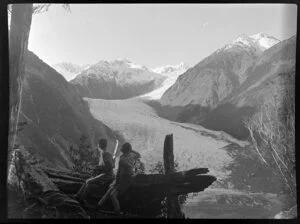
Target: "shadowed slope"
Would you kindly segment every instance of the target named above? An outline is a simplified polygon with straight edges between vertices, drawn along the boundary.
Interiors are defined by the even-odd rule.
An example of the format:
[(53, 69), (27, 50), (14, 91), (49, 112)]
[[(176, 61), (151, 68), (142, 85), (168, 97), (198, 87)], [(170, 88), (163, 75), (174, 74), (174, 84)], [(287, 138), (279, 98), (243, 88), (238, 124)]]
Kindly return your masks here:
[(28, 52), (26, 59), (26, 71), (22, 95), (21, 116), (21, 120), (27, 122), (23, 130), (18, 134), (19, 142), (32, 152), (34, 152), (41, 156), (49, 166), (58, 166), (62, 168), (68, 168), (72, 165), (68, 156), (69, 145), (78, 144), (81, 135), (87, 136), (90, 144), (94, 147), (97, 140), (101, 137), (108, 138), (109, 150), (113, 150), (115, 139), (113, 132), (99, 121), (94, 119), (90, 114), (88, 106), (78, 94), (73, 86), (72, 86), (57, 72), (38, 58), (34, 53)]

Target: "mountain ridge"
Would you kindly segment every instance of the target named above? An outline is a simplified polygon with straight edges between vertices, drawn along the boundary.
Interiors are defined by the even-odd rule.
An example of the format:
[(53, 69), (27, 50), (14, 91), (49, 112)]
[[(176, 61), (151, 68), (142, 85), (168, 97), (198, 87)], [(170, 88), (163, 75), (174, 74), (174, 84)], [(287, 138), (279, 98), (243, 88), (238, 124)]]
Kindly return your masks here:
[(84, 70), (72, 80), (70, 82), (77, 90), (79, 94), (83, 97), (110, 99), (124, 99), (140, 95), (151, 91), (161, 85), (165, 77), (159, 74), (153, 72), (146, 67), (137, 64), (128, 60), (122, 60), (106, 61), (102, 60)]
[(109, 140), (108, 149), (113, 152), (116, 137), (112, 130), (101, 122), (94, 119), (90, 112), (87, 104), (78, 94), (75, 88), (66, 81), (63, 76), (54, 69), (45, 63), (32, 52), (28, 51), (25, 58), (25, 70), (20, 117), (20, 121), (25, 121), (26, 123), (23, 130), (18, 133), (17, 138), (19, 144), (24, 146), (31, 153), (39, 155), (49, 167), (65, 169), (69, 169), (73, 166), (69, 151), (71, 146), (77, 147), (83, 134), (87, 137), (87, 142), (91, 147), (91, 153), (96, 156), (95, 146), (100, 137), (104, 137)]
[(167, 74), (171, 73), (174, 74), (172, 73), (180, 74), (178, 73), (182, 74), (183, 73), (191, 67), (189, 66), (183, 62), (178, 63), (180, 64), (172, 65), (166, 65), (157, 67), (151, 70), (154, 72), (161, 74)]
[[(256, 110), (259, 101), (255, 100), (247, 102), (246, 92), (254, 94), (254, 86), (264, 86), (265, 80), (274, 77), (279, 73), (293, 74), (293, 69), (295, 62), (295, 36), (267, 48), (260, 54), (256, 54), (256, 49), (251, 46), (242, 47), (240, 43), (229, 48), (224, 47), (219, 49), (183, 74), (179, 76), (175, 84), (166, 91), (161, 98), (160, 103), (164, 109), (164, 116), (169, 117), (177, 121), (200, 124), (207, 128), (215, 130), (226, 130), (238, 137), (245, 137), (247, 133), (242, 123), (242, 116), (251, 116)], [(226, 120), (237, 119), (235, 126), (228, 129), (224, 125), (232, 126), (234, 122), (230, 123), (226, 122), (219, 126), (214, 119), (222, 123), (221, 118)], [(240, 106), (245, 109), (241, 110), (237, 109)], [(226, 118), (220, 115), (226, 113)], [(238, 94), (243, 94), (237, 99)], [(219, 111), (213, 113), (211, 111)], [(218, 120), (216, 116), (220, 116)], [(258, 91), (263, 91), (263, 88)]]
[(80, 65), (69, 62), (61, 62), (51, 65), (52, 69), (53, 68), (59, 73), (68, 81), (69, 81), (74, 78), (81, 72), (89, 66), (91, 65), (89, 64)]

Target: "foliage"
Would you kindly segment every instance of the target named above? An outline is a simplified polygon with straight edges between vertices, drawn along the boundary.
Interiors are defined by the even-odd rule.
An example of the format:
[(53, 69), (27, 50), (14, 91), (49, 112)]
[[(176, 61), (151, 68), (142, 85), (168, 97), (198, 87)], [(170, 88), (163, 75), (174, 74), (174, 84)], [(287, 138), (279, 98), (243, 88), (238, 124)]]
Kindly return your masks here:
[(295, 95), (293, 86), (295, 82), (292, 82), (291, 88), (286, 87), (283, 94), (275, 95), (271, 101), (261, 106), (260, 111), (251, 118), (245, 120), (246, 126), (250, 133), (251, 140), (254, 148), (265, 165), (271, 167), (277, 175), (281, 176), (284, 183), (288, 188), (293, 197), (296, 198), (295, 160)]
[[(13, 156), (12, 154), (14, 151), (14, 149), (18, 149), (22, 146), (21, 145), (15, 142), (13, 149), (13, 150), (9, 148), (8, 151), (8, 164), (11, 164)], [(18, 122), (16, 132), (17, 134), (23, 130), (24, 128), (28, 123), (27, 121), (21, 121), (23, 122)], [(11, 132), (10, 134), (12, 134)]]
[[(159, 161), (156, 163), (155, 163), (149, 171), (152, 174), (164, 174), (165, 170), (164, 172), (164, 167), (163, 162)], [(175, 161), (174, 163), (175, 171), (178, 170), (179, 166), (179, 165), (178, 161)]]
[(52, 4), (34, 4), (33, 9), (33, 13), (36, 14), (46, 12), (48, 11), (51, 5)]
[(144, 174), (145, 172), (145, 164), (139, 160), (137, 160), (134, 165), (134, 174)]
[[(37, 14), (41, 13), (46, 12), (48, 11), (51, 5), (52, 4), (34, 4), (33, 7), (33, 14)], [(66, 11), (71, 12), (71, 9), (69, 4), (63, 4), (62, 6)], [(8, 5), (8, 13), (11, 14), (12, 10), (12, 5), (10, 5), (12, 4)]]
[[(15, 218), (18, 217), (22, 218), (22, 214), (23, 210), (28, 204), (28, 199), (31, 195), (32, 186), (30, 182), (30, 178), (26, 174), (25, 170), (30, 166), (28, 160), (23, 153), (25, 152), (23, 145), (15, 143), (13, 151), (9, 151), (8, 163), (9, 165), (9, 174), (8, 178), (11, 178), (11, 181), (9, 181), (7, 190), (8, 196), (9, 210), (10, 216)], [(21, 132), (28, 123), (28, 122), (24, 121), (22, 122), (18, 122), (16, 131), (17, 133)], [(37, 163), (41, 161), (35, 154), (31, 153), (31, 159)]]
[[(13, 166), (14, 168), (12, 171), (14, 176), (16, 177), (18, 181), (18, 186), (16, 187), (21, 189), (22, 176), (24, 173), (24, 166), (26, 165), (26, 161), (22, 154), (16, 149), (22, 148), (21, 147), (21, 145), (16, 143), (15, 143), (14, 147), (12, 151), (9, 148), (8, 161), (9, 166)], [(17, 127), (16, 133), (18, 133), (24, 129), (24, 127), (28, 124), (25, 120), (24, 122), (18, 122)]]
[(25, 209), (23, 213), (25, 218), (77, 218), (75, 219), (82, 218), (89, 218), (89, 216), (84, 209), (80, 206), (79, 202), (75, 201), (74, 199), (70, 198), (65, 194), (61, 192), (54, 191), (45, 193), (38, 197), (32, 197), (32, 204)]
[(74, 165), (73, 167), (73, 171), (78, 172), (86, 172), (92, 175), (94, 168), (97, 164), (98, 163), (97, 159), (94, 155), (90, 145), (88, 142), (88, 138), (84, 135), (83, 134), (80, 138), (80, 142), (78, 146), (79, 147), (75, 147), (71, 146), (69, 152), (70, 158)]
[(161, 161), (157, 161), (159, 162), (155, 163), (149, 171), (151, 174), (163, 174), (164, 172), (164, 167), (162, 162)]
[(9, 182), (9, 186), (10, 192), (16, 192), (13, 194), (18, 194), (11, 196), (14, 198), (19, 197), (18, 202), (26, 205), (28, 203), (27, 201), (32, 195), (33, 194), (39, 191), (38, 187), (34, 185), (34, 184), (31, 180), (31, 178), (27, 171), (29, 169), (30, 165), (33, 165), (40, 162), (36, 156), (37, 155), (31, 154), (30, 156), (30, 160), (32, 161), (28, 162), (28, 156), (25, 156), (26, 153), (24, 149), (15, 149), (13, 153), (12, 154), (11, 162), (9, 171), (10, 173), (10, 178), (16, 178)]
[(16, 185), (8, 184), (7, 191), (7, 196), (8, 202), (7, 206), (8, 218), (23, 218), (22, 215), (23, 210), (25, 209), (27, 205), (24, 199), (24, 195), (22, 189)]
[[(163, 162), (159, 161), (156, 163), (155, 163), (149, 171), (152, 174), (164, 174), (164, 167)], [(167, 218), (167, 197), (165, 197), (164, 200), (161, 201), (161, 205), (162, 209), (161, 210), (161, 214), (157, 217), (160, 218)], [(180, 195), (178, 196), (179, 202), (181, 205), (185, 203), (188, 196), (187, 194), (183, 195)], [(175, 159), (174, 163), (175, 171), (178, 170), (179, 166), (178, 160), (177, 162)]]
[(18, 182), (17, 183), (17, 187), (22, 190), (24, 196), (25, 194), (25, 190), (24, 183), (26, 183), (24, 173), (24, 169), (26, 165), (26, 161), (22, 154), (17, 150), (15, 150), (12, 157), (12, 161), (15, 168), (14, 171), (14, 173), (16, 177)]
[[(47, 12), (52, 4), (34, 4), (33, 9), (34, 14), (36, 14), (40, 13)], [(63, 4), (62, 6), (66, 11), (71, 12), (70, 5), (68, 4)]]

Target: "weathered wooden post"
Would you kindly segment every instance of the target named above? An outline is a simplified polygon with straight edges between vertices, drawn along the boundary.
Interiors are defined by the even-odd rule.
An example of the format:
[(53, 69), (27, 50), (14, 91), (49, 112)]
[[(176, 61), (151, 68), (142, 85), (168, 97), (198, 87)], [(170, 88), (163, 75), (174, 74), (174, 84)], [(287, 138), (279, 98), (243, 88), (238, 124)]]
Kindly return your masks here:
[[(170, 175), (175, 172), (174, 160), (173, 143), (173, 134), (168, 134), (170, 135), (166, 135), (164, 143), (164, 153), (163, 151), (164, 166), (165, 174), (168, 179), (170, 179)], [(172, 186), (169, 186), (170, 190), (168, 194), (167, 195), (167, 218), (184, 218), (184, 216), (182, 212), (181, 211), (179, 202), (178, 197), (177, 195), (172, 195), (171, 190)]]

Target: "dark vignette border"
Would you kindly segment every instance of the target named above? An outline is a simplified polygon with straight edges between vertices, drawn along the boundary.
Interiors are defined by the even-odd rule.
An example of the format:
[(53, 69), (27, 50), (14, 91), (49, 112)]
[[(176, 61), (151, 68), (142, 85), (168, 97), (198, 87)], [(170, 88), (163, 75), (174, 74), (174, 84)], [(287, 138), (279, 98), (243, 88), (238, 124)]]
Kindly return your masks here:
[[(197, 3), (229, 4), (258, 3), (266, 3), (270, 4), (274, 3), (291, 4), (295, 4), (298, 6), (297, 21), (297, 39), (299, 40), (300, 25), (299, 16), (299, 1), (295, 0), (275, 0), (261, 1), (255, 0), (251, 1), (247, 0), (239, 0), (199, 1), (194, 1), (188, 0), (179, 2), (177, 1), (151, 1), (143, 0), (137, 1), (131, 0), (112, 0), (108, 1), (92, 0), (83, 1), (73, 0), (74, 1), (66, 0), (35, 0), (37, 1), (29, 0), (0, 0), (0, 75), (0, 148), (0, 222), (16, 222), (14, 221), (22, 222), (35, 221), (33, 220), (23, 220), (7, 219), (7, 196), (6, 192), (7, 176), (7, 149), (8, 145), (9, 105), (9, 72), (8, 37), (8, 25), (7, 8), (8, 4), (35, 3), (102, 3), (106, 4), (109, 3), (125, 3), (129, 4), (133, 3), (137, 3), (141, 4), (146, 3), (153, 3), (157, 4), (164, 3), (174, 3), (178, 4)], [(296, 162), (297, 190), (297, 205), (300, 201), (299, 198), (300, 166)], [(296, 75), (300, 68), (300, 58), (300, 47), (297, 40), (296, 61)], [(300, 146), (297, 142), (297, 133), (299, 122), (296, 115), (295, 119), (296, 131), (296, 161), (300, 161), (300, 152), (297, 151), (297, 146)], [(298, 216), (297, 220), (258, 220), (256, 221), (271, 222), (287, 222), (296, 223), (299, 218), (299, 206), (298, 207)], [(299, 95), (300, 87), (299, 88), (295, 88), (296, 94), (295, 98), (296, 102)], [(300, 85), (300, 79), (295, 75), (296, 87)], [(243, 222), (248, 221), (250, 220), (243, 220)], [(296, 113), (297, 115), (297, 106), (296, 108)], [(234, 220), (230, 220), (231, 223)]]

